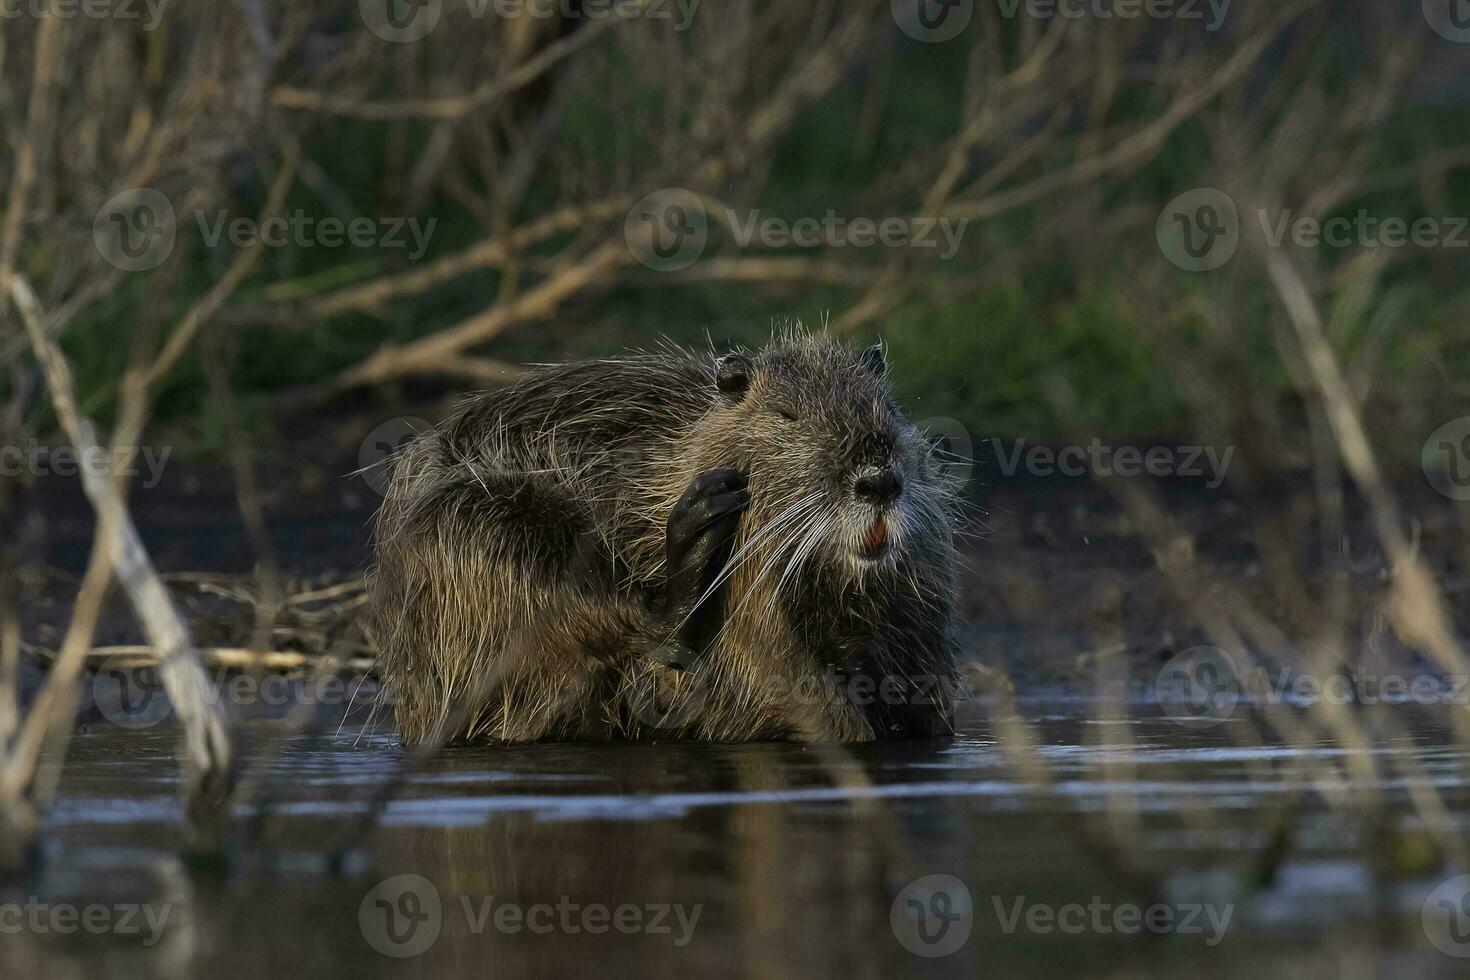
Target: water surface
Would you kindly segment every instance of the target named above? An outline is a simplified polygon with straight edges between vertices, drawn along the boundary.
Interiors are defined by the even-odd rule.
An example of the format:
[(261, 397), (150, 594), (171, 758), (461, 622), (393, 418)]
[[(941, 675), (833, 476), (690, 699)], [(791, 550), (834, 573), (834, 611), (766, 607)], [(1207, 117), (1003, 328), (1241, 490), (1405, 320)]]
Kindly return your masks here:
[[(557, 975), (958, 976), (1461, 976), (1466, 963), (1435, 948), (1423, 924), (1425, 897), (1452, 872), (1407, 873), (1360, 857), (1376, 826), (1331, 805), (1315, 785), (1283, 779), (1283, 772), (1338, 774), (1356, 790), (1354, 760), (1332, 745), (1238, 745), (1240, 719), (1206, 730), (1184, 728), (1136, 703), (1129, 722), (1093, 722), (1083, 699), (1031, 698), (1019, 710), (1035, 727), (1046, 786), (1020, 780), (1017, 756), (1002, 749), (983, 706), (967, 705), (955, 739), (834, 749), (782, 744), (728, 746), (672, 742), (455, 748), (407, 780), (369, 834), (335, 859), (336, 844), (398, 767), (403, 752), (390, 735), (331, 727), (323, 738), (293, 737), (277, 756), (265, 841), (224, 878), (190, 874), (178, 856), (182, 838), (174, 730), (165, 724), (135, 732), (100, 724), (75, 738), (49, 834), (47, 873), (18, 901), (50, 907), (147, 903), (155, 925), (128, 934), (24, 928), (0, 935), (0, 976), (247, 978), (302, 975), (477, 976)], [(1433, 785), (1461, 823), (1470, 813), (1464, 754), (1434, 724), (1420, 723), (1414, 739), (1373, 749), (1372, 780), (1408, 841), (1417, 840), (1409, 793)], [(247, 754), (265, 743), (281, 722), (257, 719), (239, 733)], [(1260, 854), (1282, 846), (1281, 826), (1291, 827), (1283, 861), (1261, 861)], [(242, 805), (235, 818), (243, 826), (257, 811)]]

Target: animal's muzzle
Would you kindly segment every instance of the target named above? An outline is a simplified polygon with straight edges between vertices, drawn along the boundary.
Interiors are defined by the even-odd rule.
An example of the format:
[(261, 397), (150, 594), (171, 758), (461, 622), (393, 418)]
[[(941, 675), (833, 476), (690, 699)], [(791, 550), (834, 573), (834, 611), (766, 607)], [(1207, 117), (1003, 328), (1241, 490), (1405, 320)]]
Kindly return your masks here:
[(854, 493), (860, 499), (879, 507), (885, 506), (898, 497), (902, 489), (902, 480), (892, 466), (870, 469), (859, 475), (854, 484)]

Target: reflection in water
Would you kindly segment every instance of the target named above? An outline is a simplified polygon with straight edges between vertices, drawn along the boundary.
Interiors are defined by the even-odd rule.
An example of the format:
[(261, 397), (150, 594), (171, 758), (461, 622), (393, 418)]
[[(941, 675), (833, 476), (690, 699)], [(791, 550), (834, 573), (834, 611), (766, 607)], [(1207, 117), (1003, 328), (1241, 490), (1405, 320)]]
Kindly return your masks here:
[[(1019, 784), (977, 709), (954, 740), (837, 749), (783, 744), (726, 746), (680, 743), (455, 748), (408, 782), (374, 834), (338, 868), (325, 858), (341, 829), (389, 776), (401, 752), (391, 737), (345, 732), (321, 742), (298, 739), (274, 763), (283, 777), (260, 859), (223, 881), (192, 878), (180, 863), (173, 732), (102, 729), (76, 738), (57, 810), (48, 875), (6, 907), (40, 916), (13, 930), (0, 914), (0, 969), (4, 976), (231, 978), (312, 974), (433, 976), (658, 974), (789, 976), (990, 975), (1231, 976), (1374, 974), (1391, 963), (1394, 976), (1450, 976), (1462, 963), (1434, 946), (1455, 941), (1453, 931), (1428, 936), (1420, 914), (1443, 875), (1396, 881), (1354, 857), (1364, 828), (1349, 815), (1312, 803), (1298, 816), (1293, 857), (1258, 890), (1243, 887), (1287, 788), (1260, 778), (1261, 768), (1314, 754), (1333, 761), (1339, 748), (1237, 747), (1226, 730), (1193, 732), (1156, 717), (1132, 721), (1126, 750), (1100, 738), (1080, 704), (1029, 705), (1054, 782), (1044, 794)], [(1458, 814), (1470, 811), (1459, 755), (1448, 738), (1428, 729), (1418, 742), (1377, 751), (1409, 753)], [(1125, 855), (1110, 851), (1098, 817), (1121, 790), (1106, 778), (1122, 761), (1131, 774), (1125, 795), (1136, 802), (1140, 849)], [(53, 910), (105, 906), (113, 926), (98, 936)], [(115, 926), (118, 910), (141, 904), (161, 926), (132, 933)], [(243, 735), (248, 750), (269, 733), (268, 722), (251, 722)], [(1407, 814), (1405, 781), (1379, 786)]]

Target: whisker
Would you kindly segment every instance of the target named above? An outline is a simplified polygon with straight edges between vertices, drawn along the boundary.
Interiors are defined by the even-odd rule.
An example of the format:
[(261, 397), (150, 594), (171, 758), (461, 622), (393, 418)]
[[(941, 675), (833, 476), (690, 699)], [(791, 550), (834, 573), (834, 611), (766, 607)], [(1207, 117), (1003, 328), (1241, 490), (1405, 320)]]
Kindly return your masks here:
[(773, 611), (776, 598), (780, 595), (782, 588), (795, 569), (799, 567), (813, 551), (820, 540), (836, 523), (838, 516), (835, 511), (827, 514), (820, 524), (814, 522), (808, 525), (803, 538), (797, 548), (793, 550), (792, 556), (771, 594), (768, 604), (767, 614)]
[(820, 494), (812, 493), (787, 506), (779, 515), (759, 531), (730, 557), (720, 572), (696, 601), (688, 614), (674, 627), (670, 635), (677, 632), (688, 620), (695, 610), (699, 609), (738, 568), (752, 557), (756, 546), (802, 516), (802, 511), (814, 505)]
[[(736, 607), (725, 617), (725, 621), (711, 642), (710, 647), (723, 637), (725, 631), (755, 594), (760, 583), (774, 566), (788, 545), (800, 542), (807, 531), (820, 516), (820, 511), (813, 511), (802, 524), (796, 525), (787, 538), (774, 548), (764, 564), (752, 580), (750, 585), (745, 591)], [(763, 623), (769, 610), (762, 614)]]

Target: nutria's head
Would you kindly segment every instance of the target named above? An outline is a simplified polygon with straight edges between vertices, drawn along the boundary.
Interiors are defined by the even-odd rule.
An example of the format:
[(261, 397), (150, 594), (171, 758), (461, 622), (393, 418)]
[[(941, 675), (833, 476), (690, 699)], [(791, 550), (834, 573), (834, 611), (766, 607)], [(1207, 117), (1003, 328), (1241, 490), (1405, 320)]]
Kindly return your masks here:
[(758, 354), (734, 353), (717, 359), (714, 371), (715, 405), (702, 426), (748, 474), (752, 503), (743, 524), (749, 549), (774, 562), (773, 585), (809, 561), (858, 583), (949, 561), (950, 527), (945, 491), (929, 440), (901, 413), (885, 381), (886, 363), (881, 344), (856, 353), (828, 340), (804, 336), (781, 340)]

